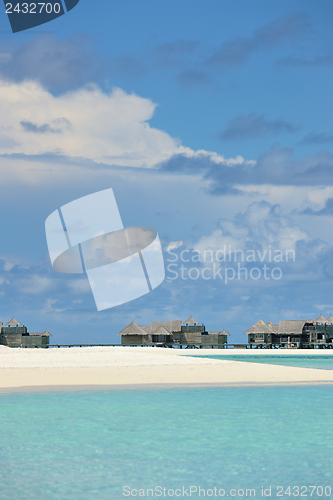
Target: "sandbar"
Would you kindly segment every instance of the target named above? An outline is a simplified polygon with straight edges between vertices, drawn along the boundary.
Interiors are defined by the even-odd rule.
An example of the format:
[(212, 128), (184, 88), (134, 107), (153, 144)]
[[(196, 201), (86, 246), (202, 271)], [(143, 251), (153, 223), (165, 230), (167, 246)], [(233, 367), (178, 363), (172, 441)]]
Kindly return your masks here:
[(0, 346), (0, 392), (32, 390), (56, 390), (98, 388), (178, 387), (189, 386), (226, 386), (292, 384), (333, 384), (333, 370), (325, 370), (225, 360), (219, 360), (197, 357), (204, 355), (266, 354), (291, 355), (333, 355), (333, 350), (282, 350), (226, 349), (213, 351), (209, 349), (174, 349), (151, 347), (85, 347), (37, 349), (16, 349)]

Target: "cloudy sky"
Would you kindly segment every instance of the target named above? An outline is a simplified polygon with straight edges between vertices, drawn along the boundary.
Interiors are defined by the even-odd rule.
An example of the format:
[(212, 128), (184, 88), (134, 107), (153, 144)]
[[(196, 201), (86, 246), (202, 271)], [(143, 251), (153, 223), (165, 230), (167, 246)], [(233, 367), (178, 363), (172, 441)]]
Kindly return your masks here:
[[(0, 282), (1, 322), (14, 316), (32, 331), (49, 330), (53, 335), (52, 343), (83, 342), (118, 342), (117, 332), (133, 320), (142, 325), (153, 320), (185, 319), (191, 314), (209, 330), (228, 330), (231, 334), (230, 342), (244, 342), (243, 332), (260, 318), (268, 320), (312, 318), (333, 313), (333, 112), (331, 92), (333, 72), (333, 9), (330, 1), (204, 0), (150, 0), (118, 2), (83, 0), (69, 13), (41, 27), (13, 35), (3, 7), (0, 16), (0, 151), (1, 211)], [(87, 278), (81, 275), (60, 274), (52, 269), (47, 249), (44, 226), (46, 218), (59, 207), (80, 197), (112, 186), (125, 226), (149, 226), (157, 229), (165, 252), (166, 280), (147, 296), (102, 312), (97, 312)]]

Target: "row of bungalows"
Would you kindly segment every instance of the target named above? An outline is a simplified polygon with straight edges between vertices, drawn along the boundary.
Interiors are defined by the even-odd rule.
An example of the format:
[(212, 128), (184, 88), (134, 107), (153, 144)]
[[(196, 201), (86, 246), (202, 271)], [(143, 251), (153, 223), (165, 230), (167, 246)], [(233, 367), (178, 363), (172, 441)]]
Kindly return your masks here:
[(254, 345), (277, 345), (281, 347), (299, 347), (308, 346), (312, 347), (327, 344), (333, 348), (333, 316), (326, 318), (321, 315), (317, 319), (287, 320), (280, 320), (278, 324), (275, 324), (270, 321), (266, 323), (260, 319), (260, 320), (243, 333), (248, 335), (248, 343)]
[(4, 327), (2, 322), (0, 322), (0, 345), (11, 347), (34, 348), (47, 348), (49, 344), (49, 340), (51, 335), (48, 331), (40, 332), (28, 332), (27, 327), (23, 325), (14, 318), (12, 318)]
[(118, 333), (121, 337), (121, 344), (125, 346), (159, 346), (182, 347), (217, 348), (222, 348), (226, 346), (229, 334), (224, 328), (222, 331), (206, 331), (205, 325), (198, 323), (192, 316), (182, 323), (182, 320), (160, 321), (152, 321), (150, 325), (140, 326), (134, 322), (131, 323)]

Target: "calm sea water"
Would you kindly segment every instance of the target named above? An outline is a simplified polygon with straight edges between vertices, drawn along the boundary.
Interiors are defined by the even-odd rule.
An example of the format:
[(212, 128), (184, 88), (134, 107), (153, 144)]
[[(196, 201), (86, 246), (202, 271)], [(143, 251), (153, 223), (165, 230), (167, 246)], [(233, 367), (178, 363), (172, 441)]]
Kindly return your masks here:
[[(333, 489), (333, 386), (274, 387), (161, 389), (1, 394), (0, 399), (1, 438), (0, 443), (0, 500), (115, 500), (134, 497), (122, 495), (126, 485), (141, 497), (154, 494), (154, 498), (171, 498), (172, 492), (182, 498), (201, 498), (221, 493), (224, 489), (226, 495), (241, 498), (246, 497), (246, 489), (255, 489), (257, 497), (263, 498), (261, 491), (272, 486), (271, 498), (290, 498), (287, 487), (323, 486), (310, 495), (311, 489), (298, 491), (307, 492), (307, 498), (329, 498), (329, 485)], [(277, 491), (288, 491), (284, 496), (276, 496)], [(195, 487), (202, 488), (200, 497), (195, 491)]]
[(259, 354), (257, 355), (219, 355), (197, 356), (195, 357), (202, 357), (229, 360), (238, 361), (279, 365), (298, 367), (328, 370), (333, 370), (333, 355), (269, 355)]

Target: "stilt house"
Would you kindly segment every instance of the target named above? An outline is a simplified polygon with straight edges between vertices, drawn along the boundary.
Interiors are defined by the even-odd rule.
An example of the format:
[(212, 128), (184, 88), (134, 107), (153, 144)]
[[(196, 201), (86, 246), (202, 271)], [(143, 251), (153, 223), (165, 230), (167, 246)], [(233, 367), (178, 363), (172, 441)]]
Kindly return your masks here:
[(260, 319), (260, 320), (243, 333), (248, 336), (248, 344), (272, 344), (284, 347), (292, 346), (299, 347), (306, 345), (312, 346), (316, 345), (329, 344), (333, 344), (333, 316), (326, 318), (321, 315), (316, 319), (288, 320), (280, 320), (279, 324), (275, 324), (270, 321), (266, 323)]
[(2, 322), (0, 322), (0, 345), (3, 345), (11, 347), (22, 347), (26, 348), (28, 347), (35, 348), (40, 347), (46, 348), (49, 344), (49, 339), (51, 335), (48, 331), (46, 331), (39, 333), (30, 333), (27, 331), (27, 327), (23, 325), (14, 318), (12, 318), (4, 327)]
[(206, 331), (205, 325), (198, 323), (192, 316), (182, 323), (182, 320), (161, 321), (152, 321), (150, 325), (140, 326), (132, 322), (117, 334), (121, 336), (121, 341), (122, 345), (130, 345), (134, 346), (141, 345), (169, 346), (209, 348), (213, 348), (224, 347), (227, 343), (227, 339), (230, 334), (224, 329), (221, 331)]

